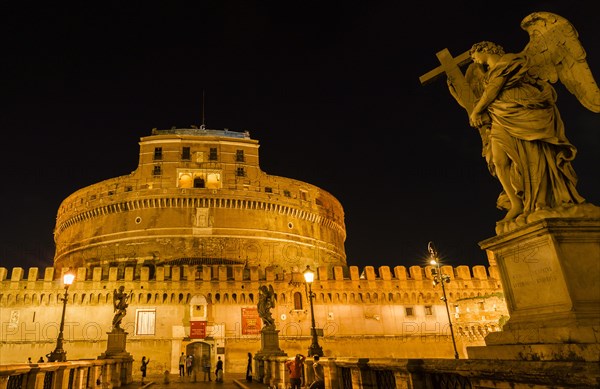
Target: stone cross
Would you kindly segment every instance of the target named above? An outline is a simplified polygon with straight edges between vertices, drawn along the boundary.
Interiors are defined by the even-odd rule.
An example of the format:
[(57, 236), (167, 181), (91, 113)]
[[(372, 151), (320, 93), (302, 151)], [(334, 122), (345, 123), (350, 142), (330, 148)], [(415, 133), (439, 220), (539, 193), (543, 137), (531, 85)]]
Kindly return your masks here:
[(442, 65), (434, 69), (421, 76), (419, 79), (422, 85), (428, 84), (445, 73), (451, 82), (456, 94), (453, 94), (456, 99), (467, 111), (469, 115), (477, 99), (459, 67), (468, 63), (471, 61), (470, 53), (467, 51), (454, 58), (453, 58), (448, 49), (444, 49), (435, 54)]
[[(459, 67), (472, 61), (469, 50), (467, 51), (454, 58), (453, 58), (448, 49), (444, 49), (435, 54), (442, 65), (426, 73), (419, 78), (422, 85), (428, 84), (442, 75), (446, 74), (449, 84), (450, 92), (460, 105), (466, 110), (469, 117), (478, 99), (475, 94), (474, 90)], [(490, 121), (488, 113), (484, 113), (483, 125), (477, 128), (482, 141), (483, 150), (481, 155), (486, 156), (489, 139), (486, 130), (489, 126)]]

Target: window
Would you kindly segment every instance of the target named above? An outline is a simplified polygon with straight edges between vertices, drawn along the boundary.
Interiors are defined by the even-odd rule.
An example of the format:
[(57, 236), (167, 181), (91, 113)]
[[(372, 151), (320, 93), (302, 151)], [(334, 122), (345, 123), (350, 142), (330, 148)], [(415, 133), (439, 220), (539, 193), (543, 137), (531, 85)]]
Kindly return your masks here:
[(481, 311), (485, 311), (485, 307), (484, 302), (478, 302), (478, 309)]
[(154, 150), (154, 160), (162, 160), (162, 147), (156, 147)]
[(191, 158), (190, 147), (183, 147), (182, 150), (182, 160), (190, 160)]
[(412, 316), (414, 315), (413, 308), (414, 307), (406, 307), (405, 310), (406, 316)]
[(291, 197), (291, 192), (288, 190), (284, 190), (283, 192), (285, 197)]
[(205, 182), (203, 178), (197, 177), (195, 177), (193, 183), (194, 181), (194, 188), (205, 188)]
[(294, 310), (301, 310), (303, 309), (302, 304), (302, 294), (299, 292), (295, 292), (293, 296), (294, 304)]
[(153, 169), (153, 175), (156, 176), (160, 176), (162, 173), (161, 166), (159, 165), (155, 165)]
[(245, 177), (245, 171), (243, 167), (238, 167), (236, 171), (236, 176), (241, 177)]
[(209, 159), (211, 161), (216, 161), (218, 159), (217, 156), (217, 148), (210, 148)]
[(140, 309), (136, 311), (136, 326), (135, 331), (136, 335), (155, 335), (155, 326), (156, 314), (155, 309)]
[(301, 200), (305, 200), (305, 202), (308, 198), (308, 194), (307, 191), (301, 190), (300, 191), (300, 198)]
[(266, 193), (272, 193), (273, 191), (271, 187), (265, 187), (265, 189), (264, 189)]
[(424, 307), (425, 309), (425, 315), (431, 315), (433, 314), (432, 310), (432, 306), (426, 306)]
[(244, 151), (242, 150), (236, 150), (236, 162), (244, 162)]

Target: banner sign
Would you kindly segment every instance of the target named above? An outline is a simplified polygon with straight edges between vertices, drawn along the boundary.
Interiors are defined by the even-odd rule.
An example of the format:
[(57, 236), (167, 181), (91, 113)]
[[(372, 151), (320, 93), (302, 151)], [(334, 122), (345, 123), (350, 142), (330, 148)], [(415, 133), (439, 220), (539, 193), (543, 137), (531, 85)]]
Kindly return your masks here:
[(206, 333), (207, 321), (190, 321), (190, 338), (193, 339), (202, 339), (206, 338)]
[(262, 322), (258, 314), (257, 308), (241, 308), (242, 326), (242, 335), (254, 335), (259, 334), (262, 326)]

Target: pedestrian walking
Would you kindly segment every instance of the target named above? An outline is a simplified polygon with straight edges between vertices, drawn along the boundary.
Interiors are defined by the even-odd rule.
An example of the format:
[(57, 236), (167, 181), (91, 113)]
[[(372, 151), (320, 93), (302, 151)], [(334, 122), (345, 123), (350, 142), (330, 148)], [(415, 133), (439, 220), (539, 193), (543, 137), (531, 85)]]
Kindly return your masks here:
[(252, 355), (249, 351), (248, 353), (248, 359), (246, 373), (246, 381), (248, 382), (252, 382)]
[(190, 377), (192, 374), (193, 361), (193, 357), (191, 354), (187, 356), (186, 361), (186, 369), (188, 377)]
[(185, 371), (186, 361), (186, 357), (184, 352), (182, 352), (179, 358), (179, 376), (181, 377), (185, 377)]
[(217, 361), (215, 373), (216, 377), (216, 382), (223, 382), (223, 361), (222, 361), (220, 356), (219, 356)]
[(204, 373), (203, 381), (207, 381), (207, 377), (209, 382), (211, 381), (211, 367), (210, 360), (208, 356), (204, 355), (201, 360), (202, 364), (202, 368)]

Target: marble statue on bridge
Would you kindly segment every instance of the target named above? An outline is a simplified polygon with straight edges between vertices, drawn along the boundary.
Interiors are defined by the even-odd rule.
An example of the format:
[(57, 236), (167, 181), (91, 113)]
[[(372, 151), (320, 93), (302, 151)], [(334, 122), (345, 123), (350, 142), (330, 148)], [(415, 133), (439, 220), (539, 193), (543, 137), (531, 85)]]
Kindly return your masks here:
[[(483, 151), (490, 173), (499, 180), (502, 190), (497, 200), (497, 208), (507, 210), (505, 217), (497, 223), (496, 232), (503, 233), (533, 221), (549, 217), (595, 217), (600, 215), (600, 208), (586, 202), (576, 189), (577, 176), (571, 163), (578, 152), (566, 136), (565, 127), (556, 104), (557, 94), (552, 84), (560, 81), (579, 101), (583, 106), (595, 113), (600, 113), (600, 91), (586, 60), (586, 53), (572, 24), (561, 16), (547, 12), (535, 12), (524, 18), (520, 25), (530, 36), (529, 42), (520, 53), (506, 53), (500, 45), (487, 41), (474, 44), (469, 51), (453, 59), (447, 49), (437, 54), (442, 65), (421, 77), (421, 82), (426, 83), (445, 73), (451, 94), (468, 113), (470, 126), (478, 129), (482, 139)], [(464, 75), (458, 66), (471, 62)]]

